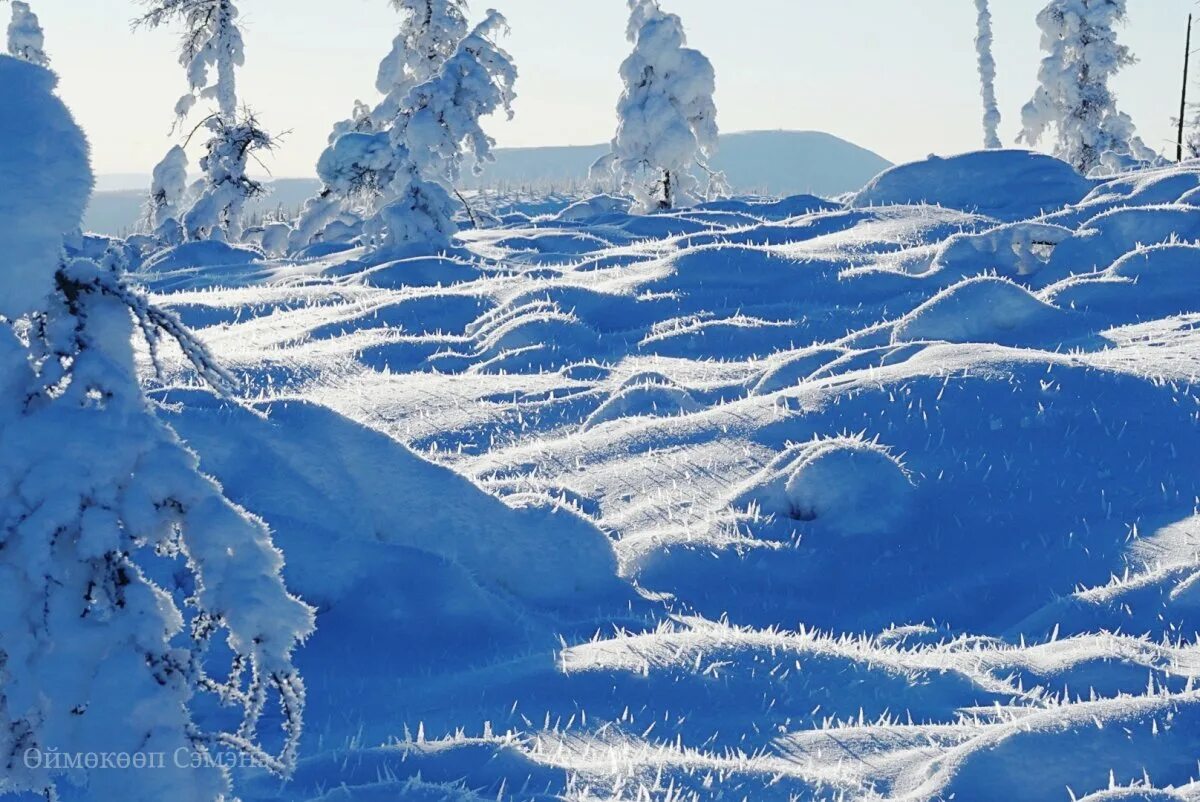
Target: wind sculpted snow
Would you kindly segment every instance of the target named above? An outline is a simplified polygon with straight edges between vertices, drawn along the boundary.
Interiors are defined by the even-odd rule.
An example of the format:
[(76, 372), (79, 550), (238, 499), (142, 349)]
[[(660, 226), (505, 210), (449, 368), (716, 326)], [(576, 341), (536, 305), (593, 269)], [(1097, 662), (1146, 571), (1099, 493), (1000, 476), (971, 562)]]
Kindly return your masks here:
[(161, 254), (140, 275), (244, 381), (246, 408), (232, 408), (190, 389), (182, 361), (158, 394), (174, 425), (236, 502), (265, 517), (286, 554), (288, 585), (319, 607), (318, 632), (298, 658), (310, 691), (302, 763), (291, 783), (245, 774), (238, 791), (247, 800), (943, 800), (1199, 800), (1200, 458), (1200, 285), (1193, 200), (1200, 168), (1190, 165), (1099, 182), (1045, 177), (1056, 165), (1006, 150), (901, 168), (853, 203), (736, 201), (642, 218), (609, 197), (552, 208), (495, 210), (503, 224), (465, 232), (449, 254), (378, 259), (357, 248), (283, 263), (231, 248)]

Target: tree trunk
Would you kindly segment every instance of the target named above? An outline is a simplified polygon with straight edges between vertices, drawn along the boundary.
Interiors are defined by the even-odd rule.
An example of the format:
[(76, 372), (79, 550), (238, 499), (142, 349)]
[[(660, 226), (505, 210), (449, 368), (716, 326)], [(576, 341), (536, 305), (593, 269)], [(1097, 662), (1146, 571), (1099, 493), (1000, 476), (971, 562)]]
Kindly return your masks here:
[(1190, 48), (1193, 16), (1189, 13), (1185, 50), (1185, 55), (1182, 90), (1178, 126), (1177, 153), (1177, 161), (1183, 162), (1184, 146), (1185, 119), (1187, 110), (1187, 92), (1188, 86), (1191, 46)]

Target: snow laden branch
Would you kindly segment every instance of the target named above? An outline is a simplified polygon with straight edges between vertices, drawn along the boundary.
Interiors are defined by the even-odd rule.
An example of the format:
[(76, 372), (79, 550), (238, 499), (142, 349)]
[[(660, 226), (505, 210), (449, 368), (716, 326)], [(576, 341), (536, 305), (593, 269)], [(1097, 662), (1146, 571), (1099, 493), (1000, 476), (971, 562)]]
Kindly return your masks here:
[[(236, 750), (270, 771), (286, 775), (295, 764), (305, 697), (291, 654), (313, 629), (313, 610), (288, 592), (281, 578), (283, 559), (264, 524), (226, 499), (218, 485), (199, 471), (197, 458), (155, 414), (138, 381), (133, 342), (136, 325), (156, 352), (163, 337), (175, 338), (203, 376), (219, 386), (229, 378), (176, 318), (157, 309), (123, 280), (121, 254), (111, 251), (103, 262), (64, 258), (63, 233), (78, 226), (93, 183), (84, 137), (54, 93), (55, 76), (39, 66), (0, 56), (0, 107), (8, 110), (0, 166), (0, 379), (0, 615), (0, 753), (7, 763), (3, 789), (56, 799), (63, 784), (82, 785), (88, 798), (152, 802), (165, 799), (206, 802), (232, 798), (231, 777), (214, 750)], [(61, 765), (35, 756), (88, 754), (158, 756), (155, 769)], [(271, 701), (280, 709), (278, 733), (258, 731)], [(206, 696), (230, 711), (218, 715)]]
[(167, 338), (176, 344), (201, 381), (221, 396), (231, 398), (236, 382), (232, 375), (219, 363), (209, 350), (179, 319), (175, 314), (153, 304), (145, 294), (128, 280), (125, 274), (126, 261), (120, 251), (114, 249), (109, 251), (99, 265), (87, 260), (80, 260), (72, 265), (72, 269), (63, 268), (55, 275), (58, 292), (72, 305), (78, 305), (86, 295), (103, 295), (116, 299), (127, 307), (148, 348), (152, 364), (160, 377), (166, 374), (160, 355), (162, 346)]
[(996, 64), (993, 54), (993, 43), (992, 20), (988, 0), (975, 0), (978, 14), (976, 45), (984, 112), (983, 122), (984, 130), (984, 147), (988, 149), (997, 149), (1003, 147), (998, 132), (1001, 116), (998, 106), (995, 84), (996, 76)]
[(470, 156), (476, 173), (493, 159), (494, 140), (482, 128), (481, 119), (502, 110), (511, 118), (517, 69), (510, 56), (493, 41), (496, 34), (507, 30), (507, 20), (494, 9), (461, 42), (434, 77), (411, 90), (391, 128), (389, 138), (393, 176), (385, 189), (379, 212), (364, 226), (364, 234), (378, 247), (395, 247), (418, 242), (433, 249), (447, 248), (458, 229), (452, 218), (459, 203), (452, 197), (454, 184), (460, 177), (465, 156)]
[(1113, 171), (1134, 162), (1153, 160), (1155, 155), (1137, 136), (1131, 118), (1118, 110), (1109, 82), (1120, 70), (1136, 61), (1129, 48), (1118, 43), (1114, 27), (1125, 20), (1127, 12), (1126, 0), (1052, 0), (1037, 16), (1037, 23), (1042, 32), (1042, 49), (1046, 54), (1039, 71), (1039, 86), (1032, 100), (1023, 108), (1021, 141), (1036, 146), (1052, 128), (1058, 133), (1053, 153), (1086, 174), (1101, 167)]
[[(613, 172), (643, 210), (664, 210), (694, 203), (702, 197), (724, 188), (724, 178), (708, 169), (708, 163), (717, 152), (718, 138), (715, 102), (715, 72), (710, 61), (700, 52), (686, 47), (686, 38), (680, 16), (663, 12), (656, 0), (629, 0), (631, 12), (627, 35), (635, 48), (619, 69), (625, 89), (618, 103), (618, 129), (610, 153), (592, 165), (593, 176)], [(702, 189), (697, 170), (708, 177), (708, 189)]]
[(182, 26), (179, 61), (187, 76), (189, 92), (181, 97), (176, 106), (176, 113), (181, 118), (187, 116), (199, 98), (216, 99), (220, 115), (229, 123), (237, 116), (236, 69), (244, 65), (244, 42), (237, 22), (238, 12), (232, 0), (142, 0), (149, 10), (135, 22), (135, 27), (155, 28), (176, 23)]
[(49, 65), (49, 60), (45, 52), (44, 34), (38, 18), (28, 3), (21, 0), (12, 0), (11, 18), (7, 31), (7, 52), (14, 57), (44, 67)]
[(405, 21), (393, 42), (390, 52), (380, 63), (376, 83), (376, 87), (383, 97), (372, 113), (372, 119), (378, 124), (386, 126), (391, 124), (399, 113), (403, 102), (413, 88), (435, 77), (444, 62), (454, 54), (459, 44), (470, 31), (467, 19), (467, 4), (462, 0), (391, 0), (392, 5), (404, 16)]

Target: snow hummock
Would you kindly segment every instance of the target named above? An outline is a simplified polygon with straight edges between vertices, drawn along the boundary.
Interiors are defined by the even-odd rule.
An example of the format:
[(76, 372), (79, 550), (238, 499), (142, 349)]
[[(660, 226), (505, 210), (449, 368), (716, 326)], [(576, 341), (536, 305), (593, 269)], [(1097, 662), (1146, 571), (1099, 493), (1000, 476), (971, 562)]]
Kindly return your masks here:
[(896, 323), (892, 338), (897, 342), (940, 340), (959, 343), (976, 342), (992, 342), (1006, 344), (1024, 343), (1061, 327), (1066, 315), (1058, 308), (1041, 300), (1024, 288), (1009, 279), (983, 276), (969, 279), (953, 286), (921, 305)]
[(858, 438), (841, 437), (815, 440), (786, 450), (756, 479), (752, 488), (741, 493), (733, 503), (743, 507), (752, 503), (760, 514), (812, 523), (824, 530), (847, 536), (879, 535), (891, 532), (903, 522), (910, 510), (914, 487), (901, 462), (881, 445)]
[(991, 150), (945, 158), (933, 156), (926, 160), (897, 166), (881, 174), (852, 198), (851, 207), (858, 208), (894, 204), (927, 204), (978, 213), (1006, 221), (1022, 220), (1078, 202), (1090, 191), (1093, 185), (1060, 160), (1036, 152), (1020, 150)]

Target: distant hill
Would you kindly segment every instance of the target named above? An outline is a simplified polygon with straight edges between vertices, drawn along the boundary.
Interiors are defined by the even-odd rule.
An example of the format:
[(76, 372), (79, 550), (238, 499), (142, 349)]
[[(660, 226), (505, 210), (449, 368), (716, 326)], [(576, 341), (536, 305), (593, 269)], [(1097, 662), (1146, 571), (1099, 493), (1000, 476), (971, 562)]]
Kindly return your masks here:
[[(725, 173), (734, 190), (782, 196), (806, 193), (829, 197), (858, 190), (892, 164), (877, 154), (829, 134), (809, 131), (761, 131), (726, 134), (721, 137), (721, 150), (713, 166)], [(495, 164), (489, 165), (481, 181), (484, 186), (531, 185), (538, 187), (585, 182), (590, 165), (607, 151), (607, 145), (497, 149)], [(145, 198), (145, 190), (114, 187), (148, 186), (149, 178), (124, 175), (99, 178), (98, 190), (85, 219), (85, 228), (102, 233), (119, 234), (129, 230), (140, 216)], [(272, 194), (262, 202), (249, 206), (251, 214), (280, 208), (295, 210), (319, 187), (314, 179), (279, 179), (271, 182)]]
[[(879, 173), (892, 166), (891, 162), (872, 152), (827, 133), (806, 131), (762, 131), (726, 134), (721, 137), (719, 154), (712, 167), (725, 173), (734, 190), (745, 192), (756, 191), (773, 195), (811, 194), (829, 196), (858, 190)], [(606, 145), (497, 149), (495, 163), (488, 166), (482, 179), (482, 184), (550, 184), (585, 180), (592, 163), (609, 150)]]

